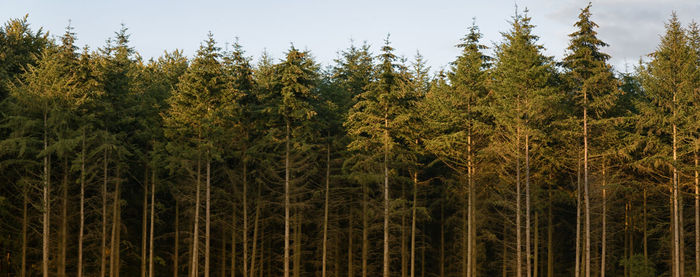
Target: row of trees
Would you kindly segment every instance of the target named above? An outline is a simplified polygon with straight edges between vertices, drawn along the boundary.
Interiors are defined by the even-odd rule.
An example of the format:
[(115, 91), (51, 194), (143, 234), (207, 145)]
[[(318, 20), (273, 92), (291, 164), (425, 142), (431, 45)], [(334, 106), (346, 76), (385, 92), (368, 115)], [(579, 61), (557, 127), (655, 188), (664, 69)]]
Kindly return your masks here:
[(693, 23), (684, 28), (674, 13), (656, 50), (632, 72), (616, 73), (609, 65), (588, 6), (581, 10), (565, 56), (561, 62), (544, 55), (527, 12), (514, 14), (510, 28), (492, 50), (483, 45), (478, 27), (474, 23), (458, 46), (462, 53), (445, 69), (433, 75), (420, 54), (410, 61), (395, 54), (388, 37), (376, 56), (366, 43), (341, 51), (331, 67), (322, 68), (309, 53), (291, 46), (279, 62), (264, 53), (255, 65), (237, 41), (223, 51), (210, 34), (190, 60), (178, 50), (145, 62), (131, 46), (125, 26), (99, 50), (78, 49), (71, 26), (57, 39), (30, 28), (26, 18), (11, 20), (0, 29), (1, 164), (0, 209), (0, 273), (15, 276), (156, 276), (420, 276), (638, 276), (700, 276), (700, 194), (698, 152), (700, 145), (700, 29)]

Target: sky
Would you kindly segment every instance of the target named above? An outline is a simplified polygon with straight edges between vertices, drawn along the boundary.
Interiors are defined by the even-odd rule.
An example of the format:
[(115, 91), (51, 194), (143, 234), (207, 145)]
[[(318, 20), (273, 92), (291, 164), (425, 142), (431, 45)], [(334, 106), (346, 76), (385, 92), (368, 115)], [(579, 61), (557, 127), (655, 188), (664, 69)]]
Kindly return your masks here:
[[(318, 0), (193, 1), (171, 0), (125, 0), (117, 1), (95, 0), (90, 1), (68, 0), (57, 1), (43, 0), (0, 0), (0, 22), (29, 14), (29, 22), (34, 29), (42, 27), (51, 34), (59, 37), (70, 23), (78, 37), (77, 44), (95, 49), (102, 46), (124, 23), (131, 35), (131, 45), (146, 59), (158, 57), (165, 51), (180, 49), (191, 58), (210, 30), (222, 49), (236, 38), (250, 56), (256, 61), (264, 50), (278, 60), (292, 44), (298, 48), (310, 50), (316, 60), (324, 66), (332, 65), (339, 52), (351, 45), (367, 42), (376, 54), (388, 34), (397, 54), (412, 60), (419, 51), (434, 72), (447, 67), (460, 52), (455, 46), (466, 33), (474, 19), (484, 35), (482, 43), (491, 47), (502, 40), (502, 32), (508, 31), (517, 5), (520, 12), (527, 8), (533, 24), (547, 55), (560, 59), (565, 55), (570, 33), (581, 9), (589, 0), (463, 0), (459, 1), (435, 0), (425, 1), (403, 0), (348, 0), (344, 1)], [(612, 56), (611, 63), (619, 71), (631, 71), (640, 58), (654, 51), (664, 30), (664, 26), (674, 10), (683, 24), (700, 20), (700, 0), (593, 0), (592, 12), (594, 21), (599, 25), (599, 38), (611, 45), (603, 50)]]

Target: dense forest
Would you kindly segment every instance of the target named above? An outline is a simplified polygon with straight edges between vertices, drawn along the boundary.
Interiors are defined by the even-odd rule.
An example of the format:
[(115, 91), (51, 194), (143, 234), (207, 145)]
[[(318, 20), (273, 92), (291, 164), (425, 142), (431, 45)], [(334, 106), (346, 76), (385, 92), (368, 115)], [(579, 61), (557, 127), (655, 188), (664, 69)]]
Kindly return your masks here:
[(443, 70), (430, 70), (421, 54), (408, 58), (396, 55), (388, 35), (383, 45), (351, 44), (330, 66), (317, 63), (311, 52), (291, 46), (278, 61), (265, 54), (253, 61), (236, 38), (223, 49), (210, 34), (190, 59), (180, 51), (166, 52), (160, 57), (145, 61), (129, 43), (129, 32), (125, 26), (97, 50), (77, 46), (73, 27), (56, 36), (30, 26), (27, 16), (7, 21), (0, 29), (0, 276), (246, 276), (402, 276), (515, 276), (519, 277), (556, 276), (700, 276), (700, 25), (682, 22), (672, 13), (653, 53), (643, 57), (631, 72), (616, 72), (611, 65), (588, 4), (572, 22), (574, 29), (562, 60), (545, 55), (528, 12), (516, 12), (500, 41), (487, 48), (477, 25), (466, 26), (458, 57)]

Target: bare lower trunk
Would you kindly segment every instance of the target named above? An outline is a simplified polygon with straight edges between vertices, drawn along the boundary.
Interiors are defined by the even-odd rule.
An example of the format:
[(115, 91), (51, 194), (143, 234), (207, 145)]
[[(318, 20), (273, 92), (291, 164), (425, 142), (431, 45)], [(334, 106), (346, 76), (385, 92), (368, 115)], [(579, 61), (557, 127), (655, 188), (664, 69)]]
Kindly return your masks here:
[[(675, 122), (673, 125), (673, 136), (672, 140), (673, 152), (673, 190), (672, 194), (673, 218), (674, 216), (673, 225), (673, 239), (674, 251), (675, 257), (673, 267), (674, 265), (674, 276), (679, 277), (681, 276), (680, 261), (681, 261), (680, 256), (681, 256), (680, 249), (680, 226), (679, 222), (680, 220), (679, 203), (678, 198), (679, 200), (678, 172), (677, 174), (677, 128)], [(674, 96), (674, 103), (675, 101), (675, 94)], [(675, 109), (674, 111), (674, 117), (675, 115)]]
[(445, 227), (444, 214), (444, 206), (442, 203), (440, 206), (440, 240), (439, 261), (439, 276), (441, 277), (445, 277), (445, 230), (444, 225)]
[(417, 199), (418, 181), (417, 172), (415, 172), (413, 178), (413, 199), (412, 206), (413, 204), (412, 212), (411, 233), (410, 268), (410, 277), (415, 277), (415, 262), (416, 240), (416, 221)]
[(262, 188), (259, 184), (258, 189), (258, 194), (256, 203), (256, 207), (254, 223), (253, 238), (252, 240), (253, 244), (252, 248), (251, 255), (250, 277), (255, 277), (255, 270), (256, 256), (257, 250), (256, 248), (258, 244), (257, 240), (259, 225), (259, 218), (261, 210), (261, 204), (262, 200), (261, 195), (261, 190)]
[(353, 249), (353, 219), (352, 208), (348, 206), (348, 277), (354, 277), (354, 266)]
[(23, 197), (22, 212), (22, 237), (21, 262), (20, 277), (26, 277), (26, 268), (27, 246), (27, 238), (28, 216), (28, 212), (27, 208), (28, 202), (28, 189), (25, 184), (22, 188)]
[(80, 216), (78, 240), (78, 252), (77, 275), (79, 277), (83, 277), (83, 247), (84, 225), (85, 215), (84, 211), (85, 197), (86, 168), (86, 138), (85, 129), (83, 129), (82, 134), (81, 160), (80, 191), (80, 207), (79, 216)]
[(694, 154), (694, 162), (695, 168), (694, 172), (695, 194), (694, 196), (695, 200), (695, 263), (696, 271), (695, 276), (700, 276), (700, 175), (698, 171), (698, 152), (697, 145)]
[(106, 273), (106, 247), (107, 225), (107, 200), (108, 166), (107, 151), (105, 148), (103, 155), (103, 173), (102, 196), (102, 223), (101, 246), (100, 277), (104, 277)]
[(199, 249), (198, 245), (199, 239), (199, 217), (200, 193), (201, 171), (201, 153), (197, 159), (197, 171), (195, 193), (195, 198), (193, 223), (192, 246), (191, 258), (190, 267), (190, 277), (195, 277), (199, 276), (197, 266), (198, 268), (198, 255)]
[(522, 277), (522, 253), (521, 230), (522, 226), (521, 225), (521, 187), (520, 180), (521, 182), (520, 172), (521, 168), (520, 167), (520, 129), (518, 128), (516, 136), (516, 147), (517, 151), (516, 156), (516, 277)]
[(112, 276), (119, 277), (120, 275), (120, 268), (121, 262), (120, 258), (121, 226), (121, 203), (120, 199), (121, 187), (121, 183), (120, 166), (117, 166), (116, 173), (117, 178), (115, 184), (116, 184), (115, 193), (116, 208), (115, 223), (116, 227), (115, 242), (114, 247), (115, 245), (114, 257), (115, 255), (114, 264), (114, 275)]
[(118, 241), (117, 234), (119, 222), (118, 215), (119, 193), (119, 182), (120, 174), (119, 165), (117, 165), (117, 169), (113, 201), (112, 214), (112, 227), (111, 231), (110, 252), (110, 272), (109, 277), (116, 276), (117, 260), (117, 249)]
[(154, 239), (155, 217), (155, 196), (156, 190), (155, 192), (156, 173), (155, 166), (151, 172), (151, 197), (150, 218), (150, 222), (149, 245), (149, 272), (148, 277), (154, 277)]
[(362, 234), (362, 277), (367, 277), (368, 255), (369, 246), (368, 235), (369, 228), (368, 221), (368, 197), (367, 186), (364, 184), (362, 184), (363, 195), (362, 214), (362, 227), (363, 225)]
[(174, 230), (175, 228), (174, 240), (174, 244), (173, 265), (173, 269), (174, 277), (178, 277), (179, 275), (179, 220), (179, 202), (176, 197), (175, 202), (175, 223)]
[(210, 154), (208, 149), (206, 159), (207, 159), (206, 170), (206, 181), (205, 218), (205, 258), (204, 277), (210, 277), (210, 230), (211, 223), (210, 216), (211, 196), (210, 198), (211, 190), (211, 159)]
[(590, 269), (591, 269), (590, 263), (591, 261), (591, 241), (590, 208), (589, 186), (588, 177), (589, 173), (588, 166), (588, 141), (587, 110), (588, 109), (584, 108), (583, 130), (584, 136), (584, 159), (583, 163), (584, 168), (583, 172), (584, 176), (584, 216), (585, 214), (584, 221), (584, 277), (590, 277), (591, 275)]
[(145, 177), (143, 198), (142, 217), (142, 228), (141, 261), (141, 276), (145, 277), (147, 273), (147, 248), (148, 216), (148, 172), (146, 168), (145, 173)]
[[(243, 207), (243, 214), (242, 218), (243, 222), (242, 230), (243, 258), (243, 276), (248, 276), (248, 231), (249, 233), (248, 226), (248, 220), (247, 189), (248, 191), (247, 182), (247, 174), (244, 174), (243, 179), (242, 203)], [(247, 164), (245, 154), (243, 154), (242, 161), (243, 161), (244, 173), (247, 169)]]
[(68, 159), (64, 157), (64, 167), (62, 187), (62, 204), (60, 234), (59, 257), (58, 262), (57, 277), (66, 277), (66, 263), (67, 245), (67, 241), (68, 207), (68, 176), (69, 174)]
[(289, 277), (290, 273), (289, 270), (290, 248), (290, 234), (289, 230), (290, 226), (290, 202), (289, 198), (290, 180), (290, 136), (290, 123), (287, 119), (286, 126), (285, 149), (285, 173), (284, 196), (285, 222), (284, 237), (284, 258), (283, 262), (284, 264), (283, 271), (284, 277)]
[(325, 192), (324, 211), (323, 231), (322, 252), (322, 277), (326, 277), (327, 255), (328, 220), (329, 204), (329, 194), (330, 172), (330, 143), (328, 143), (327, 148), (327, 155), (326, 180)]
[(538, 214), (536, 211), (534, 214), (534, 235), (533, 252), (534, 250), (533, 259), (533, 277), (538, 277), (539, 254), (539, 229), (538, 218)]
[(581, 235), (580, 237), (581, 225), (581, 180), (581, 162), (578, 158), (577, 165), (577, 177), (576, 200), (576, 231), (575, 254), (575, 277), (580, 277), (580, 272), (581, 266), (580, 262), (581, 260), (580, 249)]
[(601, 234), (601, 269), (600, 276), (605, 277), (606, 263), (606, 226), (607, 222), (606, 220), (607, 210), (606, 185), (606, 173), (605, 162), (603, 162), (602, 175), (602, 229)]
[[(548, 211), (547, 242), (547, 277), (554, 277), (554, 265), (553, 242), (553, 224), (552, 201), (552, 193), (551, 182), (548, 191)], [(578, 220), (578, 213), (577, 215), (577, 222)], [(579, 227), (577, 224), (577, 228)], [(578, 206), (577, 209), (578, 212)], [(578, 242), (578, 236), (577, 239)]]
[(235, 204), (234, 202), (232, 209), (232, 216), (231, 237), (232, 244), (231, 247), (231, 277), (235, 277), (236, 275), (236, 253), (237, 255), (236, 248), (236, 231), (237, 233), (236, 224), (237, 224), (236, 217), (236, 209)]
[[(43, 277), (49, 277), (48, 267), (49, 265), (50, 224), (50, 184), (49, 157), (47, 153), (43, 159), (43, 180), (43, 199), (42, 210), (43, 214), (42, 223), (43, 224), (42, 231), (42, 271)], [(43, 148), (45, 152), (48, 148), (47, 125), (47, 114), (44, 112), (44, 143)]]
[(388, 165), (389, 138), (388, 129), (388, 121), (387, 116), (385, 113), (384, 122), (385, 127), (384, 136), (384, 158), (383, 162), (384, 172), (384, 222), (383, 259), (383, 277), (389, 277), (390, 270), (389, 265), (390, 265), (389, 248), (389, 188)]
[(527, 271), (527, 277), (532, 277), (532, 265), (531, 256), (532, 252), (531, 239), (531, 217), (530, 180), (529, 148), (529, 135), (527, 132), (525, 135), (525, 201), (525, 207), (526, 211), (525, 216), (525, 241), (526, 255), (525, 253)]

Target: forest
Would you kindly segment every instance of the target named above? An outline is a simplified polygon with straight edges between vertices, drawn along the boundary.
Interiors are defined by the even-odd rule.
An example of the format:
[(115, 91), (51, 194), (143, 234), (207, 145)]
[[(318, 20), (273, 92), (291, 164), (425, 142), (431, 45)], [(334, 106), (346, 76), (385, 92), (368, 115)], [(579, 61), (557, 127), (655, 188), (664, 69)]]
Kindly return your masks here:
[(97, 50), (76, 45), (77, 36), (70, 24), (63, 34), (53, 35), (31, 25), (27, 16), (8, 20), (0, 28), (0, 276), (121, 276), (285, 276), (411, 277), (454, 276), (579, 277), (602, 276), (700, 276), (700, 25), (681, 21), (671, 11), (655, 48), (628, 72), (615, 71), (601, 39), (589, 5), (580, 8), (563, 59), (546, 56), (527, 11), (515, 12), (499, 42), (488, 48), (476, 23), (466, 27), (458, 47), (461, 54), (442, 70), (432, 71), (421, 54), (408, 58), (397, 55), (388, 35), (382, 46), (350, 43), (329, 66), (316, 62), (311, 51), (290, 46), (279, 60), (266, 53), (255, 61), (235, 38), (223, 50), (210, 33), (190, 59), (179, 49), (145, 61), (130, 44), (126, 25)]

